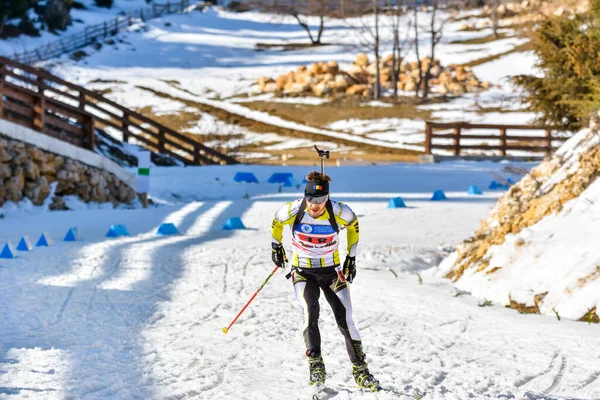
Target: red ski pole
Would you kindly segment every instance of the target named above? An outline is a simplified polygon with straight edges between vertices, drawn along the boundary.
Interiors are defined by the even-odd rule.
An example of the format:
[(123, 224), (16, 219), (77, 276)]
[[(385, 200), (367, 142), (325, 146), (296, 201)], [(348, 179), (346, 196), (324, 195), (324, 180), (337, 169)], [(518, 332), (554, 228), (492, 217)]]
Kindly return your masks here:
[(226, 335), (232, 326), (253, 300), (270, 279), (280, 267), (276, 266), (275, 268), (266, 279), (245, 305), (232, 321), (229, 326), (222, 329), (222, 330)]

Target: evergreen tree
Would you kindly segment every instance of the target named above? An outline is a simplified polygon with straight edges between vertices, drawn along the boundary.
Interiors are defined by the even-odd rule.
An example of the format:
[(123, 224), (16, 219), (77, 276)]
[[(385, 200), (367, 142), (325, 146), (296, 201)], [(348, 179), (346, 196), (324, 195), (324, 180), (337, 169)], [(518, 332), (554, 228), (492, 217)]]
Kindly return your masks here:
[(532, 42), (538, 59), (537, 66), (544, 76), (521, 75), (514, 78), (514, 82), (526, 89), (525, 99), (533, 109), (541, 114), (538, 122), (561, 127), (568, 130), (575, 131), (587, 125), (591, 114), (600, 111), (600, 0), (589, 0), (590, 6), (587, 12), (573, 15), (555, 16), (546, 17), (534, 33)]
[(24, 17), (29, 7), (29, 0), (0, 0), (0, 33), (1, 35), (7, 20), (15, 18), (20, 18)]

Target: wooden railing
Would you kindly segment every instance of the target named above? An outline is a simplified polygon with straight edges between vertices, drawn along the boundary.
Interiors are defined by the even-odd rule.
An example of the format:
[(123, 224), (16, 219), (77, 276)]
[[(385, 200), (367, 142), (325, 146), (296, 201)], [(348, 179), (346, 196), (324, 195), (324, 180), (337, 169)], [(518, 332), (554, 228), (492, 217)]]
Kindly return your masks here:
[[(89, 45), (101, 39), (114, 35), (130, 26), (134, 23), (170, 14), (183, 12), (190, 9), (190, 0), (181, 0), (178, 2), (169, 2), (161, 4), (153, 3), (151, 7), (147, 7), (132, 11), (124, 15), (120, 15), (100, 23), (86, 26), (82, 32), (79, 32), (22, 52), (13, 54), (12, 59), (25, 64), (30, 64), (54, 58)], [(203, 5), (205, 3), (195, 3), (194, 6), (199, 5)]]
[(114, 136), (121, 135), (123, 142), (129, 142), (141, 145), (152, 151), (164, 154), (181, 161), (187, 165), (236, 164), (236, 160), (156, 122), (151, 119), (126, 108), (96, 93), (68, 82), (43, 70), (33, 68), (0, 56), (0, 117), (28, 127), (80, 147), (94, 150), (95, 127), (102, 128)]
[[(445, 123), (426, 121), (425, 154), (432, 154), (432, 150), (439, 149), (450, 151), (456, 156), (464, 155), (462, 150), (479, 150), (496, 151), (501, 156), (507, 156), (509, 151), (521, 151), (550, 154), (558, 147), (553, 142), (565, 142), (569, 137), (554, 134), (555, 128), (545, 126), (531, 125), (472, 124), (463, 122)], [(464, 134), (464, 130), (492, 130), (494, 134)], [(531, 135), (515, 134), (514, 131), (525, 131), (523, 130), (540, 132), (542, 135)], [(443, 129), (446, 133), (436, 133), (436, 129)], [(478, 143), (465, 143), (466, 140), (480, 142)], [(448, 140), (452, 140), (452, 144), (447, 144)], [(491, 145), (488, 141), (496, 142)], [(452, 133), (447, 133), (450, 129)], [(443, 143), (439, 143), (440, 139)]]

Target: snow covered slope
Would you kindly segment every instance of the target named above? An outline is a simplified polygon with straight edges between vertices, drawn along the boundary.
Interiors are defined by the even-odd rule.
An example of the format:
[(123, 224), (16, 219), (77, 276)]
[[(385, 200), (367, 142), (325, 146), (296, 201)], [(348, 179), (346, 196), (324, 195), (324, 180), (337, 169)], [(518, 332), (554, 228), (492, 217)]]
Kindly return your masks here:
[[(145, 209), (89, 209), (51, 213), (38, 209), (1, 210), (0, 243), (26, 235), (35, 240), (45, 230), (54, 238), (55, 246), (18, 253), (18, 259), (0, 261), (0, 400), (124, 399), (291, 400), (312, 398), (302, 336), (301, 310), (284, 273), (278, 271), (226, 336), (221, 332), (271, 271), (270, 230), (273, 213), (285, 201), (296, 198), (302, 190), (265, 183), (273, 172), (292, 172), (298, 181), (311, 168), (254, 166), (152, 168), (151, 197), (162, 206)], [(425, 391), (424, 400), (495, 399), (600, 399), (600, 363), (595, 349), (600, 347), (597, 326), (535, 315), (529, 317), (503, 307), (479, 307), (479, 300), (453, 288), (448, 280), (426, 275), (425, 271), (438, 263), (450, 247), (474, 229), (500, 195), (490, 191), (481, 196), (467, 196), (466, 186), (473, 183), (483, 187), (508, 164), (463, 162), (431, 165), (402, 165), (331, 168), (333, 197), (346, 202), (356, 211), (361, 222), (357, 278), (351, 286), (356, 323), (362, 335), (371, 370), (389, 391), (376, 394), (355, 392), (345, 346), (326, 301), (321, 300), (321, 329), (324, 357), (334, 400), (413, 400)], [(133, 236), (114, 239), (104, 238), (110, 224), (125, 224)], [(166, 237), (154, 235), (161, 222), (174, 222), (182, 234)], [(226, 218), (240, 215), (248, 230), (222, 231)], [(231, 178), (239, 171), (254, 172), (260, 184), (235, 183)], [(84, 240), (70, 243), (61, 240), (70, 226), (77, 226)], [(401, 195), (409, 208), (387, 209), (388, 199)], [(433, 189), (445, 189), (449, 201), (429, 202)]]
[(600, 174), (600, 136), (598, 125), (580, 132), (570, 140), (548, 161), (535, 168), (499, 200), (488, 219), (483, 221), (476, 233), (457, 248), (456, 252), (441, 263), (438, 273), (452, 278), (460, 289), (470, 291), (473, 295), (517, 308), (523, 311), (598, 322), (597, 308), (600, 304), (600, 249), (597, 239), (600, 233), (600, 181), (596, 179)]

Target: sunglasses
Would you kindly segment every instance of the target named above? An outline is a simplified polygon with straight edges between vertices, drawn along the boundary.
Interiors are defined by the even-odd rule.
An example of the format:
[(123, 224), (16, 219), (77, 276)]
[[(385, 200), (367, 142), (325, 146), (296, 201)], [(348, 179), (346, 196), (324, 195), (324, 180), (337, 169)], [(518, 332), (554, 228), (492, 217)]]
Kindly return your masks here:
[(317, 197), (307, 194), (306, 193), (305, 198), (306, 200), (311, 203), (316, 204), (322, 204), (326, 202), (328, 200), (329, 196), (328, 194), (323, 196), (319, 196)]

